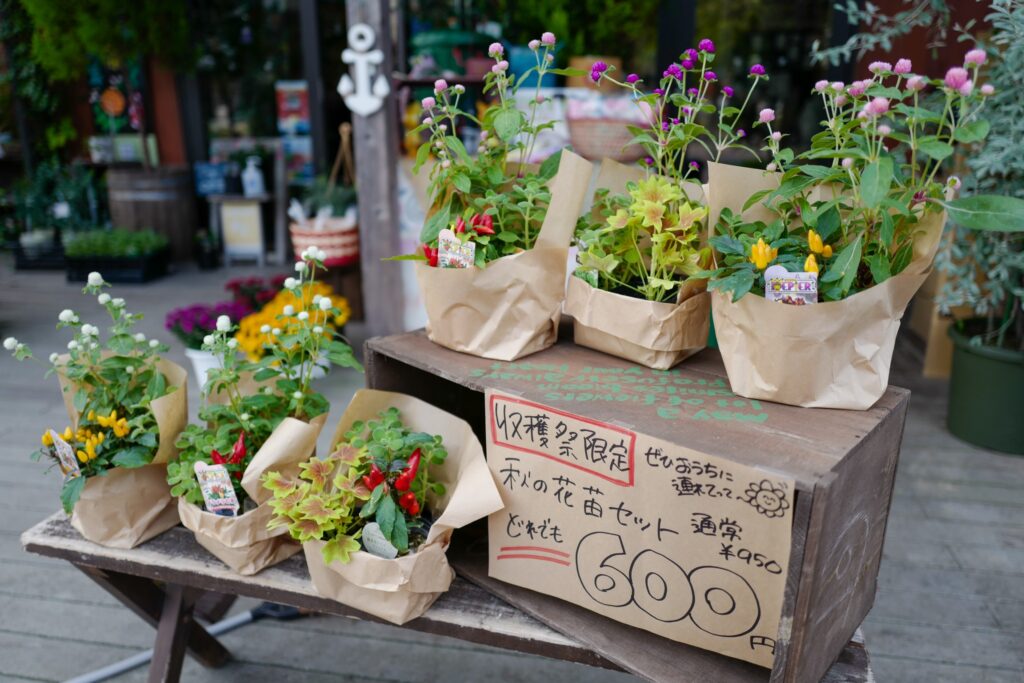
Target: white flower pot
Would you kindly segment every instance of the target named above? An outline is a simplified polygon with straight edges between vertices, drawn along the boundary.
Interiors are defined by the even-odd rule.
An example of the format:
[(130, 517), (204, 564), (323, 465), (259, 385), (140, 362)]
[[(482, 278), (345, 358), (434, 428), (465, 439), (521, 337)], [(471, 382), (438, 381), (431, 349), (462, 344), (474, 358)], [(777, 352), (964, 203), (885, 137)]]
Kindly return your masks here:
[(185, 353), (192, 365), (194, 371), (194, 375), (201, 391), (205, 385), (208, 371), (212, 369), (216, 369), (220, 367), (219, 361), (215, 355), (208, 351), (197, 349), (186, 348)]

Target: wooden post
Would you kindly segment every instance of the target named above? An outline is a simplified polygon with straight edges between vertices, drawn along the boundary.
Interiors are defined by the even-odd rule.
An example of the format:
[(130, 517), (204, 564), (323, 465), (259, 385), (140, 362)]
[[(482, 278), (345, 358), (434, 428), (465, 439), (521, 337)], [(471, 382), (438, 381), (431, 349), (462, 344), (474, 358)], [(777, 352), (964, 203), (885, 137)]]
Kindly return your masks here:
[[(384, 97), (383, 106), (365, 116), (352, 112), (357, 183), (363, 292), (368, 335), (392, 334), (403, 329), (403, 286), (399, 268), (394, 264), (382, 263), (381, 259), (401, 253), (396, 171), (398, 142), (398, 121), (395, 115), (394, 92), (390, 90)], [(367, 24), (377, 37), (373, 48), (383, 51), (383, 62), (376, 66), (374, 75), (382, 74), (389, 79), (393, 68), (389, 5), (387, 0), (347, 0), (347, 21), (350, 28), (359, 24)], [(354, 77), (355, 67), (350, 65), (349, 72)]]
[(314, 166), (317, 173), (323, 173), (328, 161), (326, 146), (326, 126), (323, 106), (324, 98), (324, 89), (322, 75), (319, 30), (318, 4), (316, 0), (300, 0), (299, 5), (300, 31), (302, 55), (302, 72), (308, 88), (310, 119), (310, 135), (312, 139)]

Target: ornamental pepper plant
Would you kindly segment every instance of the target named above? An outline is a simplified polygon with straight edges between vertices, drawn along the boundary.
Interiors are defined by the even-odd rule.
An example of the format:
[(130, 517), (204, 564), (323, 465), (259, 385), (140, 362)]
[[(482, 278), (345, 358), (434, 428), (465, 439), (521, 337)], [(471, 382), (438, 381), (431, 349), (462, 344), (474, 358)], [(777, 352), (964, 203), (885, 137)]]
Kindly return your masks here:
[(648, 174), (646, 179), (628, 184), (626, 194), (614, 194), (602, 187), (595, 196), (595, 210), (580, 219), (574, 238), (579, 249), (575, 275), (597, 288), (657, 302), (674, 302), (682, 282), (703, 272), (711, 263), (711, 252), (700, 240), (708, 210), (692, 197), (701, 196), (698, 161), (687, 161), (692, 144), (699, 146), (708, 157), (717, 161), (728, 148), (742, 148), (757, 158), (757, 152), (745, 145), (746, 132), (739, 124), (754, 91), (767, 76), (764, 67), (756, 63), (749, 69), (747, 90), (736, 107), (737, 94), (732, 86), (722, 85), (712, 68), (716, 48), (710, 39), (702, 39), (697, 47), (682, 52), (679, 62), (668, 65), (654, 88), (645, 92), (643, 80), (633, 73), (620, 80), (614, 74), (614, 67), (596, 61), (589, 76), (597, 84), (607, 84), (624, 89), (649, 121), (646, 126), (629, 126), (634, 136), (630, 144), (638, 144), (648, 153), (643, 162)]
[[(429, 139), (418, 147), (414, 169), (415, 173), (432, 158), (428, 189), (432, 207), (421, 233), (422, 246), (419, 253), (396, 259), (425, 261), (429, 266), (437, 266), (439, 232), (448, 227), (463, 241), (475, 243), (475, 265), (482, 268), (487, 262), (533, 248), (552, 196), (546, 186), (557, 170), (561, 153), (551, 156), (537, 169), (529, 168), (539, 132), (553, 127), (554, 122), (538, 122), (538, 107), (545, 101), (539, 86), (546, 74), (572, 75), (578, 70), (554, 68), (555, 36), (547, 31), (541, 38), (529, 42), (536, 63), (518, 78), (510, 72), (502, 44), (493, 42), (488, 51), (494, 63), (486, 75), (483, 93), (495, 100), (480, 118), (461, 107), (466, 87), (439, 79), (434, 84), (434, 93), (421, 101), (425, 117), (412, 134), (429, 133)], [(457, 133), (459, 127), (478, 127), (480, 143), (476, 150), (467, 150)], [(523, 81), (532, 76), (537, 80), (525, 112), (517, 104), (517, 94)]]
[(332, 454), (324, 459), (313, 459), (303, 465), (298, 478), (289, 478), (277, 472), (264, 474), (264, 486), (275, 494), (270, 504), (276, 514), (269, 527), (287, 526), (292, 537), (299, 541), (326, 540), (323, 552), (324, 562), (349, 562), (351, 553), (361, 548), (360, 538), (367, 523), (375, 521), (384, 537), (401, 556), (413, 550), (426, 539), (432, 519), (427, 508), (428, 494), (444, 495), (445, 485), (430, 480), (430, 467), (442, 464), (448, 455), (441, 436), (413, 431), (402, 422), (399, 410), (393, 407), (380, 413), (376, 420), (354, 422)]
[(836, 301), (883, 282), (904, 270), (913, 258), (915, 241), (922, 233), (922, 221), (946, 209), (952, 221), (973, 223), (989, 221), (993, 229), (1020, 208), (1008, 207), (1005, 197), (974, 196), (953, 201), (946, 198), (961, 187), (958, 177), (942, 175), (957, 146), (979, 144), (988, 134), (989, 124), (982, 116), (986, 99), (995, 92), (991, 85), (979, 84), (979, 72), (987, 57), (983, 50), (971, 49), (965, 56), (963, 65), (950, 68), (941, 80), (914, 74), (910, 60), (901, 58), (893, 64), (879, 61), (870, 64), (871, 78), (850, 83), (819, 81), (813, 89), (822, 100), (826, 116), (809, 149), (797, 155), (779, 145), (783, 135), (771, 129), (776, 114), (768, 108), (760, 112), (757, 125), (768, 129), (765, 150), (772, 158), (767, 170), (780, 172), (778, 188), (754, 193), (745, 203), (744, 210), (760, 202), (771, 210), (774, 220), (749, 222), (724, 209), (711, 242), (719, 256), (718, 268), (708, 272), (710, 288), (730, 292), (734, 301), (750, 292), (764, 296), (764, 270), (771, 265), (783, 265), (787, 270), (817, 273), (819, 301)]
[[(157, 340), (147, 340), (144, 334), (133, 332), (133, 327), (143, 316), (128, 311), (126, 301), (102, 291), (108, 286), (99, 273), (89, 273), (83, 293), (93, 296), (111, 319), (105, 338), (98, 326), (84, 322), (76, 311), (65, 309), (58, 315), (57, 330), (70, 330), (74, 337), (67, 343), (67, 354), (50, 353), (47, 374), (58, 373), (69, 383), (63, 391), (71, 393), (73, 409), (79, 416), (76, 429), (68, 426), (55, 438), (49, 429), (41, 436), (41, 449), (33, 453), (33, 459), (46, 458), (61, 468), (66, 477), (60, 496), (65, 512), (71, 513), (89, 477), (104, 476), (112, 468), (135, 468), (149, 464), (157, 453), (160, 435), (156, 419), (150, 407), (152, 401), (183, 388), (170, 386), (166, 376), (158, 369), (159, 353), (168, 349)], [(4, 341), (4, 347), (19, 360), (36, 360), (30, 348), (11, 336)], [(58, 456), (59, 439), (70, 446), (81, 476), (76, 476)]]
[(220, 367), (210, 370), (204, 390), (205, 403), (199, 411), (200, 424), (188, 424), (176, 444), (181, 450), (178, 460), (168, 465), (168, 479), (172, 495), (184, 497), (186, 501), (202, 507), (204, 500), (193, 469), (196, 462), (224, 465), (232, 478), (239, 503), (244, 505), (248, 497), (241, 485), (242, 475), (254, 456), (286, 416), (306, 421), (328, 412), (328, 400), (311, 386), (316, 360), (325, 357), (334, 365), (362, 370), (351, 348), (340, 336), (327, 332), (328, 322), (341, 313), (331, 298), (311, 293), (317, 289), (316, 273), (325, 269), (322, 250), (310, 246), (296, 264), (297, 277), (286, 279), (283, 288), (299, 301), (308, 296), (310, 306), (301, 311), (282, 311), (273, 325), (266, 323), (262, 332), (260, 357), (255, 362), (241, 355), (236, 326), (226, 314), (218, 318), (215, 330), (205, 337), (202, 348), (213, 353), (219, 360)]

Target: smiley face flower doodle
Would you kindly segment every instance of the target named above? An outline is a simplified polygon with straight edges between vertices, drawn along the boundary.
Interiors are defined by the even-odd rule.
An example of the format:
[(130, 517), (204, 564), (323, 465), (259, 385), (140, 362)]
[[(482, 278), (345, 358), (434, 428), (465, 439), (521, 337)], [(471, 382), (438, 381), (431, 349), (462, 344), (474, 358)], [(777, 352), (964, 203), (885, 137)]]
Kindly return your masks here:
[(782, 487), (764, 478), (760, 483), (751, 482), (745, 492), (745, 501), (753, 507), (761, 514), (769, 518), (783, 517), (790, 504)]

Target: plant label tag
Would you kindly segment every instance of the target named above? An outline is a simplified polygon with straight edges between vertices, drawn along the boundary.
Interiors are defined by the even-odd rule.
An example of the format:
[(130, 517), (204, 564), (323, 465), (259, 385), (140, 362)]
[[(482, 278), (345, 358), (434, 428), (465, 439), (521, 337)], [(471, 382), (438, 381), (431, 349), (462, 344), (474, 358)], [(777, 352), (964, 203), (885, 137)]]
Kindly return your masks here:
[(438, 266), (442, 268), (469, 268), (475, 264), (475, 242), (464, 242), (450, 229), (444, 229), (439, 233), (438, 240), (439, 249), (438, 258)]
[(784, 266), (776, 265), (765, 269), (765, 299), (793, 305), (803, 305), (817, 303), (818, 283), (817, 273), (809, 272), (789, 272)]
[(204, 500), (207, 511), (222, 516), (237, 516), (240, 505), (228, 472), (224, 466), (216, 464), (212, 465), (197, 461), (194, 465), (195, 472)]
[(80, 468), (72, 446), (68, 443), (55, 431), (51, 429), (49, 432), (58, 461), (61, 470), (66, 481), (82, 476)]
[(398, 551), (396, 547), (387, 540), (379, 526), (376, 522), (370, 522), (363, 528), (362, 539), (362, 543), (367, 552), (386, 559), (393, 559), (397, 557)]
[(60, 201), (53, 204), (51, 208), (51, 211), (54, 218), (60, 220), (66, 219), (70, 217), (70, 206), (68, 202), (64, 201)]

